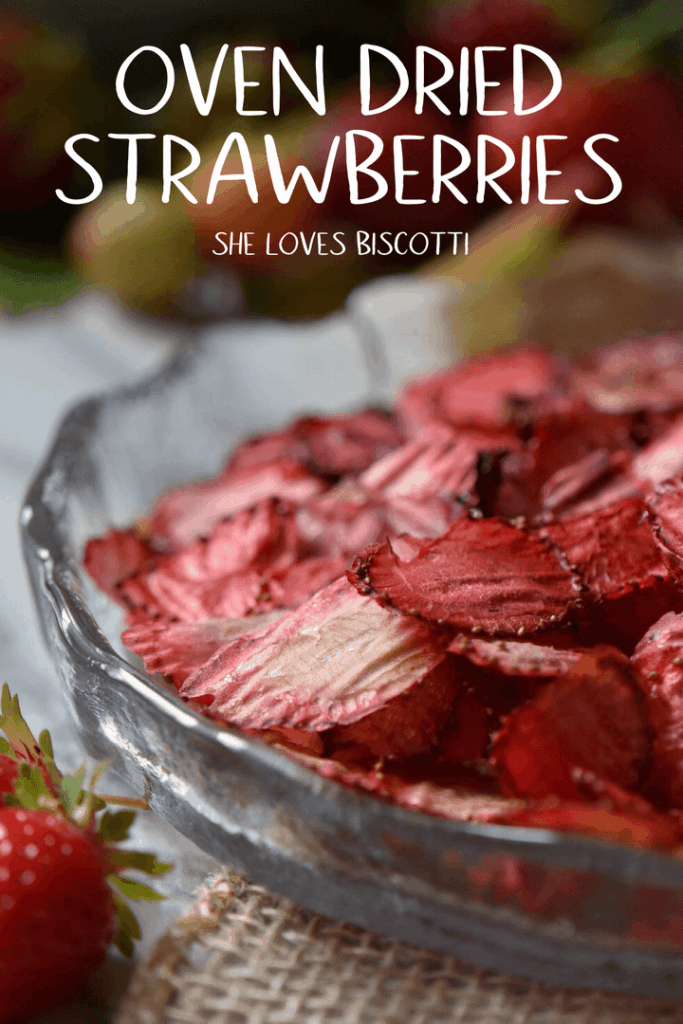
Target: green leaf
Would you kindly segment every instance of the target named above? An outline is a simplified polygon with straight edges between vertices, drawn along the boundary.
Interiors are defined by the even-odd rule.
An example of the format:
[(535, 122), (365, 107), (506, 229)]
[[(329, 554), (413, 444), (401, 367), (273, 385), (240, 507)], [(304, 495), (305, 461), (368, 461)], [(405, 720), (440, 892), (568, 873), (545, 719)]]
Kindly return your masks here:
[(143, 900), (153, 902), (166, 900), (166, 896), (157, 892), (150, 887), (142, 883), (137, 882), (120, 875), (114, 873), (108, 876), (110, 883), (118, 888), (128, 899), (137, 900)]
[(129, 830), (134, 821), (136, 816), (136, 812), (131, 810), (122, 810), (117, 812), (113, 812), (106, 811), (101, 817), (98, 828), (99, 835), (107, 842), (120, 842), (128, 838), (129, 834)]
[(49, 809), (57, 809), (54, 795), (46, 783), (41, 770), (39, 766), (30, 764), (26, 762), (20, 762), (18, 776), (14, 786), (14, 794), (18, 801), (20, 806), (32, 810)]
[(50, 760), (54, 760), (54, 755), (50, 733), (47, 729), (43, 729), (39, 735), (39, 746), (42, 753)]
[(83, 791), (83, 783), (85, 775), (85, 770), (82, 765), (73, 776), (65, 776), (61, 779), (60, 786), (60, 796), (66, 812), (71, 817), (75, 808), (81, 800)]
[(150, 875), (157, 876), (164, 874), (173, 868), (172, 864), (157, 861), (154, 854), (137, 851), (117, 849), (107, 850), (107, 857), (110, 864), (115, 867), (120, 867), (138, 870)]
[(0, 700), (0, 728), (4, 733), (19, 758), (34, 761), (40, 754), (40, 749), (21, 713), (18, 697), (11, 695), (8, 685), (4, 683)]
[(116, 946), (124, 956), (131, 957), (133, 953), (133, 941), (139, 939), (141, 934), (137, 919), (126, 902), (116, 891), (112, 889), (112, 896), (117, 911), (119, 928), (115, 941)]
[(13, 748), (9, 742), (4, 737), (0, 737), (0, 755), (11, 758), (16, 761), (17, 760), (16, 755)]

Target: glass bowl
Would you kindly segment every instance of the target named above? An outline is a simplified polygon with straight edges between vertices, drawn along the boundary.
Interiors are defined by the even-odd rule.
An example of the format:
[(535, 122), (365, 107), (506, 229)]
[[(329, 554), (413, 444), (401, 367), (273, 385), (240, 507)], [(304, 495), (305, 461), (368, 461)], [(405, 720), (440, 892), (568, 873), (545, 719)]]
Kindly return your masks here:
[[(20, 517), (24, 554), (44, 638), (76, 716), (86, 749), (96, 758), (109, 760), (160, 814), (207, 851), (242, 874), (315, 911), (501, 972), (560, 984), (683, 999), (683, 862), (671, 856), (543, 830), (450, 821), (412, 812), (322, 778), (269, 747), (202, 717), (144, 672), (120, 643), (121, 611), (83, 573), (80, 563), (85, 540), (141, 516), (164, 488), (215, 472), (239, 437), (282, 424), (299, 412), (341, 411), (389, 400), (404, 376), (444, 362), (444, 350), (426, 347), (419, 331), (428, 329), (424, 297), (383, 300), (380, 288), (342, 314), (307, 324), (240, 322), (205, 331), (152, 380), (84, 402), (68, 414), (28, 494)], [(375, 315), (384, 302), (384, 320)]]

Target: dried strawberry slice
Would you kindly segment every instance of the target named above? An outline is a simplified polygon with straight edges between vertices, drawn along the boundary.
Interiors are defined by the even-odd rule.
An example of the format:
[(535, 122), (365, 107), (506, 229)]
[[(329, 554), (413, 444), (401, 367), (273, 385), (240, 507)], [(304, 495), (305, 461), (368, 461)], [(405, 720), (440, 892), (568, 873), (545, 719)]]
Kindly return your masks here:
[(573, 374), (573, 385), (595, 408), (611, 414), (632, 413), (644, 410), (668, 411), (683, 408), (683, 342), (679, 337), (664, 335), (643, 339), (630, 339), (604, 348), (575, 368)]
[(252, 508), (268, 498), (277, 498), (299, 504), (326, 489), (326, 483), (292, 461), (283, 460), (234, 471), (220, 478), (168, 492), (158, 500), (147, 520), (141, 525), (159, 547), (180, 547), (200, 537), (208, 537), (217, 521), (234, 515), (243, 509)]
[(293, 565), (286, 570), (275, 573), (267, 581), (267, 597), (263, 600), (264, 605), (271, 605), (277, 608), (296, 609), (316, 593), (343, 575), (348, 561), (344, 558), (320, 556), (305, 559)]
[(615, 649), (603, 645), (587, 653), (568, 671), (545, 686), (535, 698), (512, 712), (495, 739), (490, 757), (497, 768), (502, 788), (508, 794), (536, 799), (552, 795), (567, 799), (581, 799), (582, 792), (572, 770), (577, 766), (586, 768), (625, 788), (633, 788), (639, 781), (642, 765), (648, 753), (648, 732), (638, 697), (637, 687), (627, 658)]
[(661, 617), (642, 638), (635, 649), (632, 660), (641, 687), (646, 699), (648, 715), (654, 732), (651, 783), (654, 796), (677, 808), (683, 808), (683, 615), (670, 612)]
[(594, 513), (549, 524), (542, 529), (542, 536), (548, 537), (578, 574), (587, 592), (588, 611), (584, 627), (590, 639), (608, 639), (630, 653), (638, 637), (668, 609), (680, 605), (682, 598), (678, 582), (672, 573), (654, 539), (649, 507), (639, 498), (631, 498)]
[(420, 681), (391, 700), (384, 707), (365, 716), (352, 724), (337, 726), (331, 731), (330, 737), (333, 753), (343, 746), (363, 746), (375, 756), (389, 759), (404, 758), (425, 752), (433, 747), (446, 719), (451, 713), (460, 691), (453, 660), (445, 658)]
[(613, 484), (616, 477), (628, 471), (632, 460), (631, 453), (622, 451), (610, 454), (605, 448), (598, 448), (572, 464), (563, 467), (546, 480), (541, 489), (539, 499), (542, 512), (563, 518), (576, 513), (576, 506), (583, 508), (589, 501), (595, 510), (602, 505), (601, 496), (607, 484)]
[(124, 579), (146, 566), (153, 564), (158, 556), (147, 542), (139, 537), (133, 530), (124, 530), (113, 528), (101, 537), (91, 539), (86, 543), (83, 559), (83, 565), (100, 589), (118, 602), (123, 602), (118, 587)]
[(664, 557), (674, 573), (679, 579), (683, 579), (683, 480), (668, 480), (648, 495), (647, 501), (654, 514), (653, 536)]
[(184, 684), (180, 693), (187, 698), (201, 699), (214, 698), (209, 713), (230, 723), (249, 728), (263, 729), (278, 725), (319, 730), (350, 723), (385, 706), (392, 699), (424, 678), (443, 658), (438, 635), (428, 624), (379, 606), (374, 600), (361, 597), (344, 577), (329, 586), (274, 625), (246, 635), (222, 648), (207, 665), (192, 675)]
[(530, 403), (561, 384), (562, 374), (559, 363), (551, 353), (540, 348), (539, 347), (514, 348), (485, 357), (471, 360), (439, 375), (408, 385), (399, 398), (395, 410), (398, 420), (409, 436), (413, 436), (420, 427), (438, 421), (454, 424), (481, 427), (498, 426), (513, 420), (518, 403)]
[(283, 613), (278, 611), (234, 619), (213, 618), (180, 623), (156, 620), (137, 624), (124, 632), (121, 638), (124, 645), (141, 657), (148, 672), (166, 674), (176, 686), (180, 687), (184, 680), (204, 664), (227, 642), (245, 633), (274, 623)]
[(455, 499), (461, 504), (476, 505), (479, 497), (477, 492), (482, 458), (487, 455), (491, 462), (510, 451), (522, 447), (519, 441), (512, 433), (500, 431), (488, 433), (464, 430), (456, 431), (444, 424), (435, 424), (421, 430), (416, 439), (373, 465), (359, 477), (359, 484), (368, 491), (381, 491), (388, 499), (438, 497), (451, 502)]
[(257, 571), (252, 570), (206, 581), (194, 581), (177, 578), (167, 571), (161, 569), (127, 579), (120, 587), (121, 594), (131, 609), (142, 608), (149, 616), (189, 622), (199, 619), (215, 617), (236, 618), (246, 615), (258, 605), (263, 589), (263, 577)]
[(569, 670), (583, 655), (586, 651), (569, 648), (558, 648), (548, 645), (516, 640), (493, 640), (462, 635), (455, 638), (449, 646), (449, 650), (466, 658), (474, 665), (492, 670), (505, 676), (537, 678), (552, 678)]
[(334, 557), (346, 556), (358, 549), (373, 543), (386, 535), (386, 526), (381, 504), (362, 490), (352, 481), (344, 481), (323, 495), (315, 497), (298, 508), (295, 514), (296, 527), (300, 537), (312, 553), (330, 555)]
[(429, 619), (447, 622), (458, 629), (505, 635), (532, 633), (565, 618), (579, 593), (578, 586), (569, 570), (564, 568), (541, 539), (500, 520), (463, 517), (455, 521), (444, 535), (423, 548), (419, 557), (402, 563), (388, 542), (362, 553), (354, 563), (353, 578), (360, 591), (370, 593), (406, 612), (416, 612)]
[(680, 476), (683, 471), (683, 415), (679, 415), (662, 434), (639, 452), (633, 460), (633, 472), (636, 477), (653, 485), (660, 484), (672, 477)]
[(461, 696), (454, 714), (440, 737), (440, 746), (443, 758), (448, 761), (463, 762), (477, 761), (485, 756), (490, 739), (492, 716), (489, 708), (471, 692), (465, 690)]
[(325, 417), (301, 417), (282, 430), (263, 434), (243, 442), (235, 449), (226, 466), (224, 474), (285, 459), (294, 461), (325, 475), (336, 476), (360, 472), (404, 442), (402, 436), (390, 416), (375, 410), (366, 410), (345, 416)]

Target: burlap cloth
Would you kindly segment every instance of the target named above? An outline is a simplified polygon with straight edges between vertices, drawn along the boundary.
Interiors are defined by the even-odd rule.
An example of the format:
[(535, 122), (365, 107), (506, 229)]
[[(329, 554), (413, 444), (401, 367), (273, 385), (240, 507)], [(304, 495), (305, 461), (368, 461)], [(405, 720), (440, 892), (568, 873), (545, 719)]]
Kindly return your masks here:
[(683, 1024), (683, 1004), (559, 988), (511, 978), (469, 967), (450, 957), (431, 953), (301, 909), (287, 900), (227, 872), (208, 883), (191, 915), (181, 920), (163, 936), (139, 966), (112, 1024), (447, 1024), (665, 1024)]

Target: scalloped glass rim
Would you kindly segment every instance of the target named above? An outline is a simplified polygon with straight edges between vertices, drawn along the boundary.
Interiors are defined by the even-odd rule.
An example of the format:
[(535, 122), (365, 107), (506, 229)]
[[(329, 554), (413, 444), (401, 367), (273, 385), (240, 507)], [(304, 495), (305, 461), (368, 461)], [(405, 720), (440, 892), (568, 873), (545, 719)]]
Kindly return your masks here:
[[(96, 757), (107, 759), (181, 831), (232, 868), (311, 909), (490, 969), (555, 983), (674, 998), (683, 998), (683, 862), (672, 857), (542, 830), (451, 822), (403, 809), (324, 779), (274, 750), (201, 717), (158, 682), (147, 677), (120, 644), (121, 613), (81, 571), (80, 558), (85, 539), (140, 516), (159, 492), (176, 483), (212, 473), (239, 436), (278, 425), (302, 411), (338, 411), (388, 399), (396, 385), (390, 374), (378, 382), (365, 356), (363, 340), (343, 315), (310, 324), (236, 323), (204, 332), (149, 381), (82, 402), (67, 415), (29, 491), (20, 518), (24, 555), (44, 639), (75, 713), (86, 748)], [(309, 399), (313, 380), (318, 401)]]

